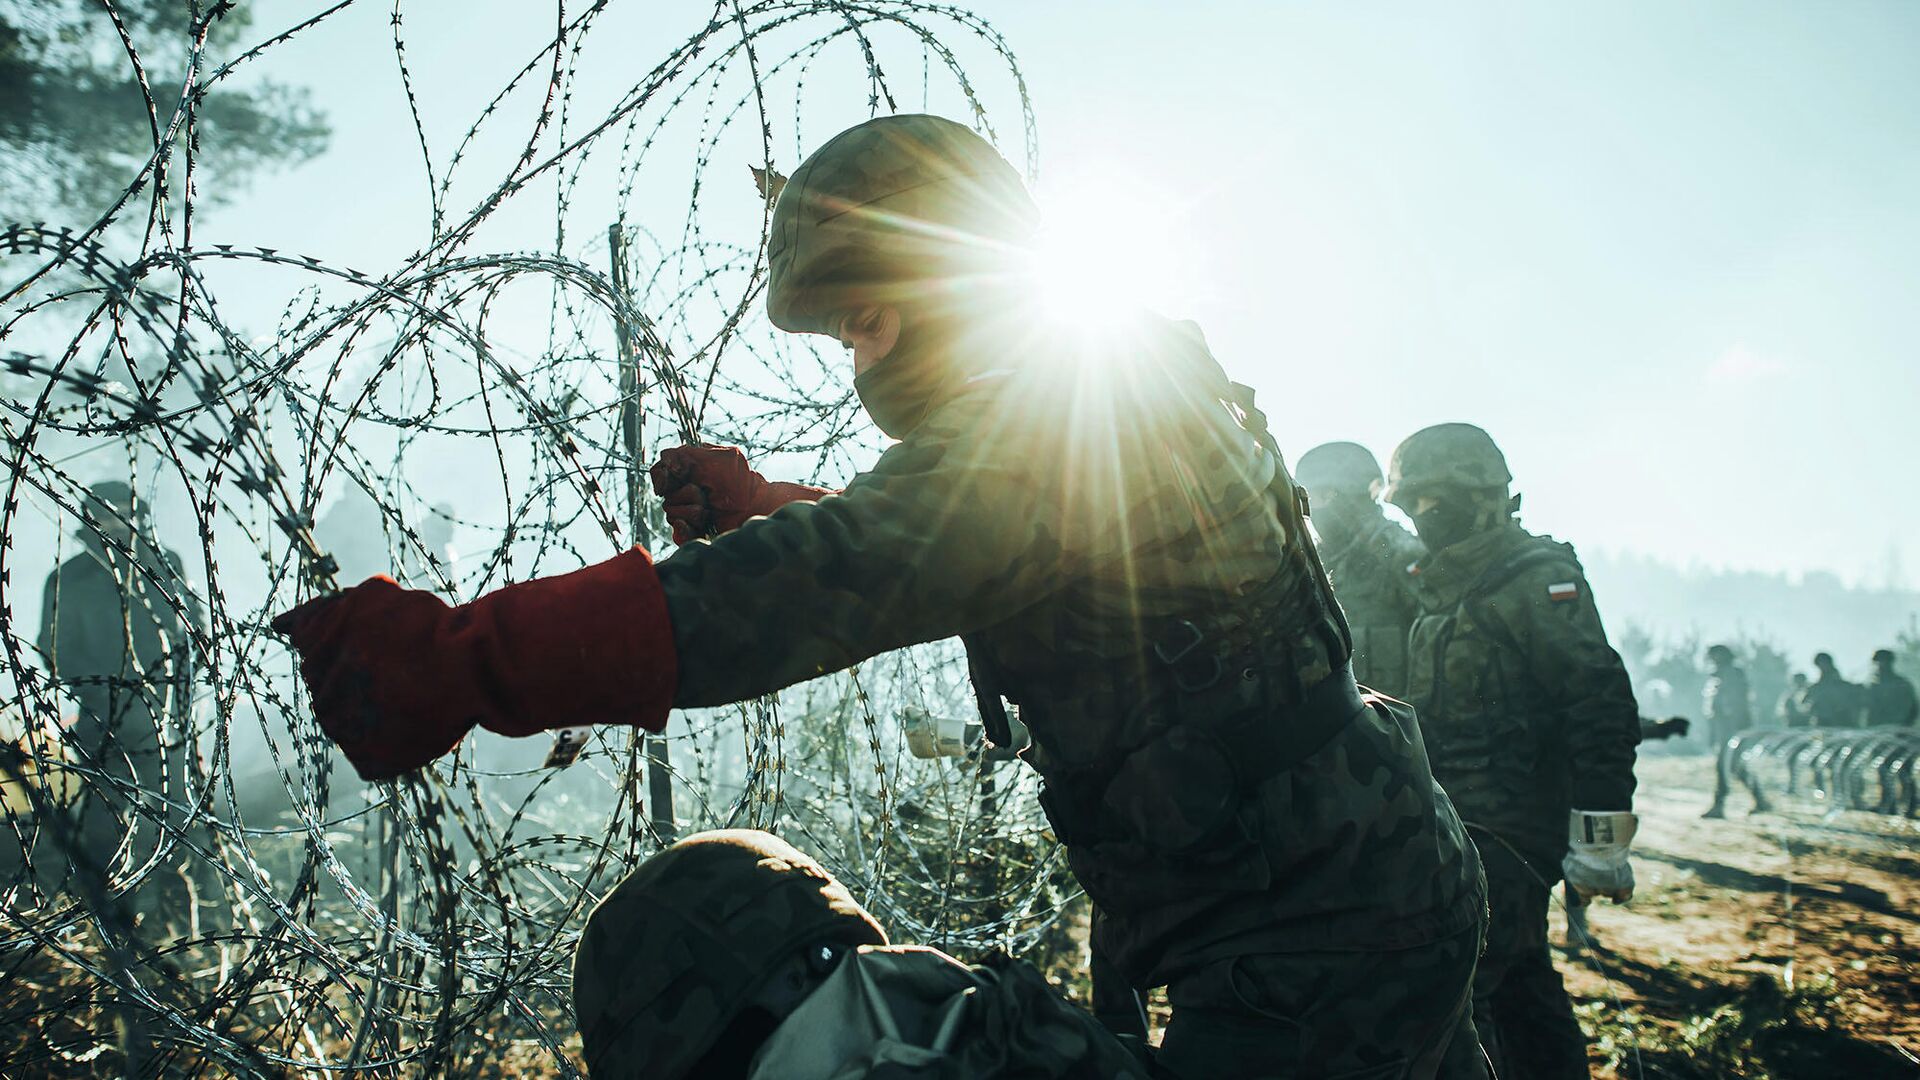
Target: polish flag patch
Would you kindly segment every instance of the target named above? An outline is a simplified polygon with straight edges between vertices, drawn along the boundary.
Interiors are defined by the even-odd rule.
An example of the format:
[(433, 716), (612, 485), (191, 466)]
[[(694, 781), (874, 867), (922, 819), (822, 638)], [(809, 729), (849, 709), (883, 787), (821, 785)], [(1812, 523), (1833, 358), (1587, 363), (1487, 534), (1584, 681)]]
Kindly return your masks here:
[(1579, 594), (1579, 587), (1577, 582), (1569, 581), (1547, 585), (1547, 592), (1550, 602), (1562, 602), (1571, 601), (1577, 598)]

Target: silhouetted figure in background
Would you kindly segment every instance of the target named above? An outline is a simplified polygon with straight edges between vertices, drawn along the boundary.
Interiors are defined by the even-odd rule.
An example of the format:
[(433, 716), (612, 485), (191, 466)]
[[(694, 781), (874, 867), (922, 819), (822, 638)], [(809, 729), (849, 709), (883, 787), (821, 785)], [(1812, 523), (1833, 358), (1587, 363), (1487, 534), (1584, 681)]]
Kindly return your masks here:
[(1838, 671), (1830, 654), (1821, 651), (1813, 659), (1819, 676), (1804, 692), (1802, 700), (1814, 726), (1821, 728), (1852, 728), (1859, 727), (1862, 701), (1862, 687), (1845, 679)]
[[(1731, 648), (1722, 643), (1709, 648), (1707, 655), (1711, 668), (1703, 694), (1703, 707), (1709, 735), (1716, 757), (1716, 782), (1713, 805), (1702, 817), (1713, 819), (1724, 817), (1725, 803), (1729, 791), (1734, 737), (1753, 726), (1753, 711), (1749, 683), (1746, 673), (1738, 664)], [(1756, 798), (1756, 811), (1765, 806)]]
[(1372, 452), (1354, 442), (1333, 442), (1313, 448), (1300, 459), (1295, 479), (1309, 491), (1313, 525), (1322, 540), (1321, 557), (1353, 635), (1355, 680), (1360, 684), (1398, 698), (1407, 695), (1407, 639), (1419, 607), (1408, 569), (1426, 553), (1424, 546), (1404, 527), (1387, 518), (1378, 499), (1385, 478)]
[(1805, 728), (1811, 724), (1811, 715), (1805, 704), (1805, 696), (1810, 684), (1806, 673), (1794, 672), (1791, 677), (1789, 686), (1776, 703), (1775, 712), (1780, 725), (1787, 729)]
[(153, 826), (132, 807), (143, 799), (149, 813), (158, 813), (161, 797), (177, 808), (184, 804), (184, 751), (179, 749), (188, 738), (193, 667), (190, 634), (199, 621), (198, 605), (185, 587), (181, 559), (156, 541), (146, 509), (124, 482), (105, 482), (92, 486), (81, 507), (88, 526), (78, 532), (85, 549), (49, 575), (43, 595), (39, 647), (52, 678), (79, 706), (67, 729), (67, 751), (78, 766), (103, 772), (77, 804), (79, 839), (103, 870), (124, 841), (143, 832), (153, 838)]
[(1920, 714), (1920, 699), (1912, 682), (1895, 671), (1895, 656), (1889, 649), (1879, 649), (1872, 656), (1873, 670), (1865, 687), (1867, 725), (1873, 727), (1911, 727)]

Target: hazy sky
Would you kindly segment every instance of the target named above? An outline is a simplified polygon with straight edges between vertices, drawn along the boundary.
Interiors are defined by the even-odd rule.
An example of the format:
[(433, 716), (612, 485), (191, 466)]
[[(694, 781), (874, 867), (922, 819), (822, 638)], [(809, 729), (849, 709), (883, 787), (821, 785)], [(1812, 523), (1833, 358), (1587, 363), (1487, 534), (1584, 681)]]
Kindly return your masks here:
[[(1785, 570), (1826, 569), (1878, 585), (1897, 545), (1907, 567), (1920, 568), (1920, 506), (1911, 498), (1920, 434), (1920, 4), (1894, 2), (1445, 4), (984, 0), (972, 5), (1006, 35), (1023, 65), (1039, 119), (1041, 200), (1064, 217), (1127, 209), (1095, 234), (1105, 265), (1131, 266), (1160, 309), (1200, 320), (1227, 368), (1255, 387), (1291, 455), (1335, 437), (1365, 441), (1384, 461), (1399, 438), (1427, 423), (1464, 419), (1485, 425), (1507, 450), (1531, 524), (1587, 547), (1655, 553), (1674, 562)], [(276, 241), (370, 269), (419, 242), (418, 157), (379, 7), (285, 55), (275, 73), (310, 86), (341, 129), (329, 157), (265, 184), (207, 225), (221, 240)], [(533, 3), (442, 8), (443, 26), (410, 34), (430, 124), (450, 144), (485, 99), (499, 80), (447, 76), (527, 57), (551, 15)], [(634, 36), (636, 72), (684, 35), (676, 27)], [(436, 4), (407, 6), (411, 28), (432, 27)], [(689, 30), (710, 9), (684, 3)]]

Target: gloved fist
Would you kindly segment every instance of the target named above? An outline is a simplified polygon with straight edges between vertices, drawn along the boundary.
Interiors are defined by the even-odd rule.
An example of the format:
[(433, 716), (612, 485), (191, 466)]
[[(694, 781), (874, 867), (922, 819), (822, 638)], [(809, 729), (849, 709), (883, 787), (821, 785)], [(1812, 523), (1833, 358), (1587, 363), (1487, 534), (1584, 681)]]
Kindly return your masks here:
[(1563, 875), (1568, 886), (1583, 902), (1603, 895), (1620, 904), (1631, 899), (1635, 884), (1629, 857), (1631, 841), (1637, 830), (1637, 816), (1630, 812), (1594, 812), (1575, 810), (1570, 812), (1570, 851), (1563, 861)]
[(365, 780), (385, 780), (425, 765), (454, 747), (475, 724), (509, 736), (595, 723), (635, 724), (658, 732), (664, 727), (677, 681), (677, 659), (663, 591), (646, 551), (638, 548), (573, 573), (510, 585), (455, 608), (431, 593), (403, 588), (379, 576), (335, 596), (316, 599), (286, 612), (271, 623), (297, 650), (317, 720)]
[(344, 752), (363, 780), (387, 780), (424, 765), (454, 748), (476, 721), (462, 710), (440, 708), (440, 702), (422, 699), (424, 684), (407, 678), (401, 651), (433, 638), (451, 609), (432, 593), (403, 589), (389, 577), (379, 576), (338, 594), (312, 599), (274, 618), (270, 628), (287, 637), (301, 657), (300, 672), (310, 691), (314, 713), (325, 734)]
[(666, 450), (649, 470), (653, 489), (663, 500), (663, 507), (676, 544), (731, 531), (750, 518), (768, 514), (793, 501), (814, 501), (833, 491), (801, 484), (768, 481), (750, 466), (739, 447), (691, 443)]

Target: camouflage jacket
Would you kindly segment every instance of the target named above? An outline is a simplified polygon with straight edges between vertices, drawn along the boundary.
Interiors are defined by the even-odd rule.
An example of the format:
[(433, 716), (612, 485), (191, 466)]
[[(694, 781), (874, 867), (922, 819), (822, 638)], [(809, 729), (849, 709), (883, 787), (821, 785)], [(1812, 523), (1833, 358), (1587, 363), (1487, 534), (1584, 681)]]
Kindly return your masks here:
[(1635, 785), (1633, 769), (1640, 728), (1638, 708), (1620, 657), (1609, 644), (1587, 582), (1571, 547), (1508, 525), (1468, 538), (1420, 562), (1415, 575), (1423, 607), (1410, 638), (1411, 699), (1418, 712), (1436, 776), (1468, 823), (1494, 832), (1555, 872), (1566, 849), (1568, 810), (1629, 810)]
[(1477, 888), (1471, 849), (1435, 786), (1410, 721), (1359, 708), (1309, 756), (1272, 775), (1249, 775), (1272, 759), (1231, 749), (1232, 739), (1283, 739), (1306, 722), (1300, 706), (1310, 689), (1352, 687), (1336, 608), (1316, 584), (1308, 538), (1287, 524), (1294, 489), (1281, 464), (1221, 400), (1232, 391), (1195, 330), (1163, 324), (1116, 337), (1131, 349), (1083, 358), (1065, 350), (990, 358), (840, 495), (790, 505), (715, 540), (691, 544), (658, 565), (680, 653), (679, 705), (730, 703), (823, 674), (900, 646), (963, 634), (972, 661), (1019, 710), (1034, 740), (1024, 755), (1045, 780), (1047, 808), (1080, 881), (1103, 910), (1102, 947), (1135, 986), (1157, 985), (1200, 963), (1251, 952), (1424, 944), (1471, 924)]
[(1354, 646), (1353, 662), (1355, 678), (1362, 685), (1396, 697), (1406, 696), (1407, 638), (1419, 608), (1409, 570), (1427, 552), (1418, 539), (1389, 518), (1375, 505), (1358, 529), (1321, 528), (1322, 555), (1336, 595), (1351, 627)]
[(1149, 1069), (1091, 1017), (1068, 1003), (1028, 963), (1004, 958), (971, 969), (934, 949), (905, 946), (861, 946), (841, 961), (830, 976), (771, 1034), (755, 1061), (750, 1080), (858, 1080), (874, 1076), (960, 1080), (975, 1078), (1020, 1078), (1024, 1080), (1145, 1080)]
[(1717, 742), (1721, 742), (1754, 725), (1750, 687), (1746, 673), (1739, 666), (1729, 665), (1711, 672), (1703, 693), (1703, 705), (1710, 735)]

